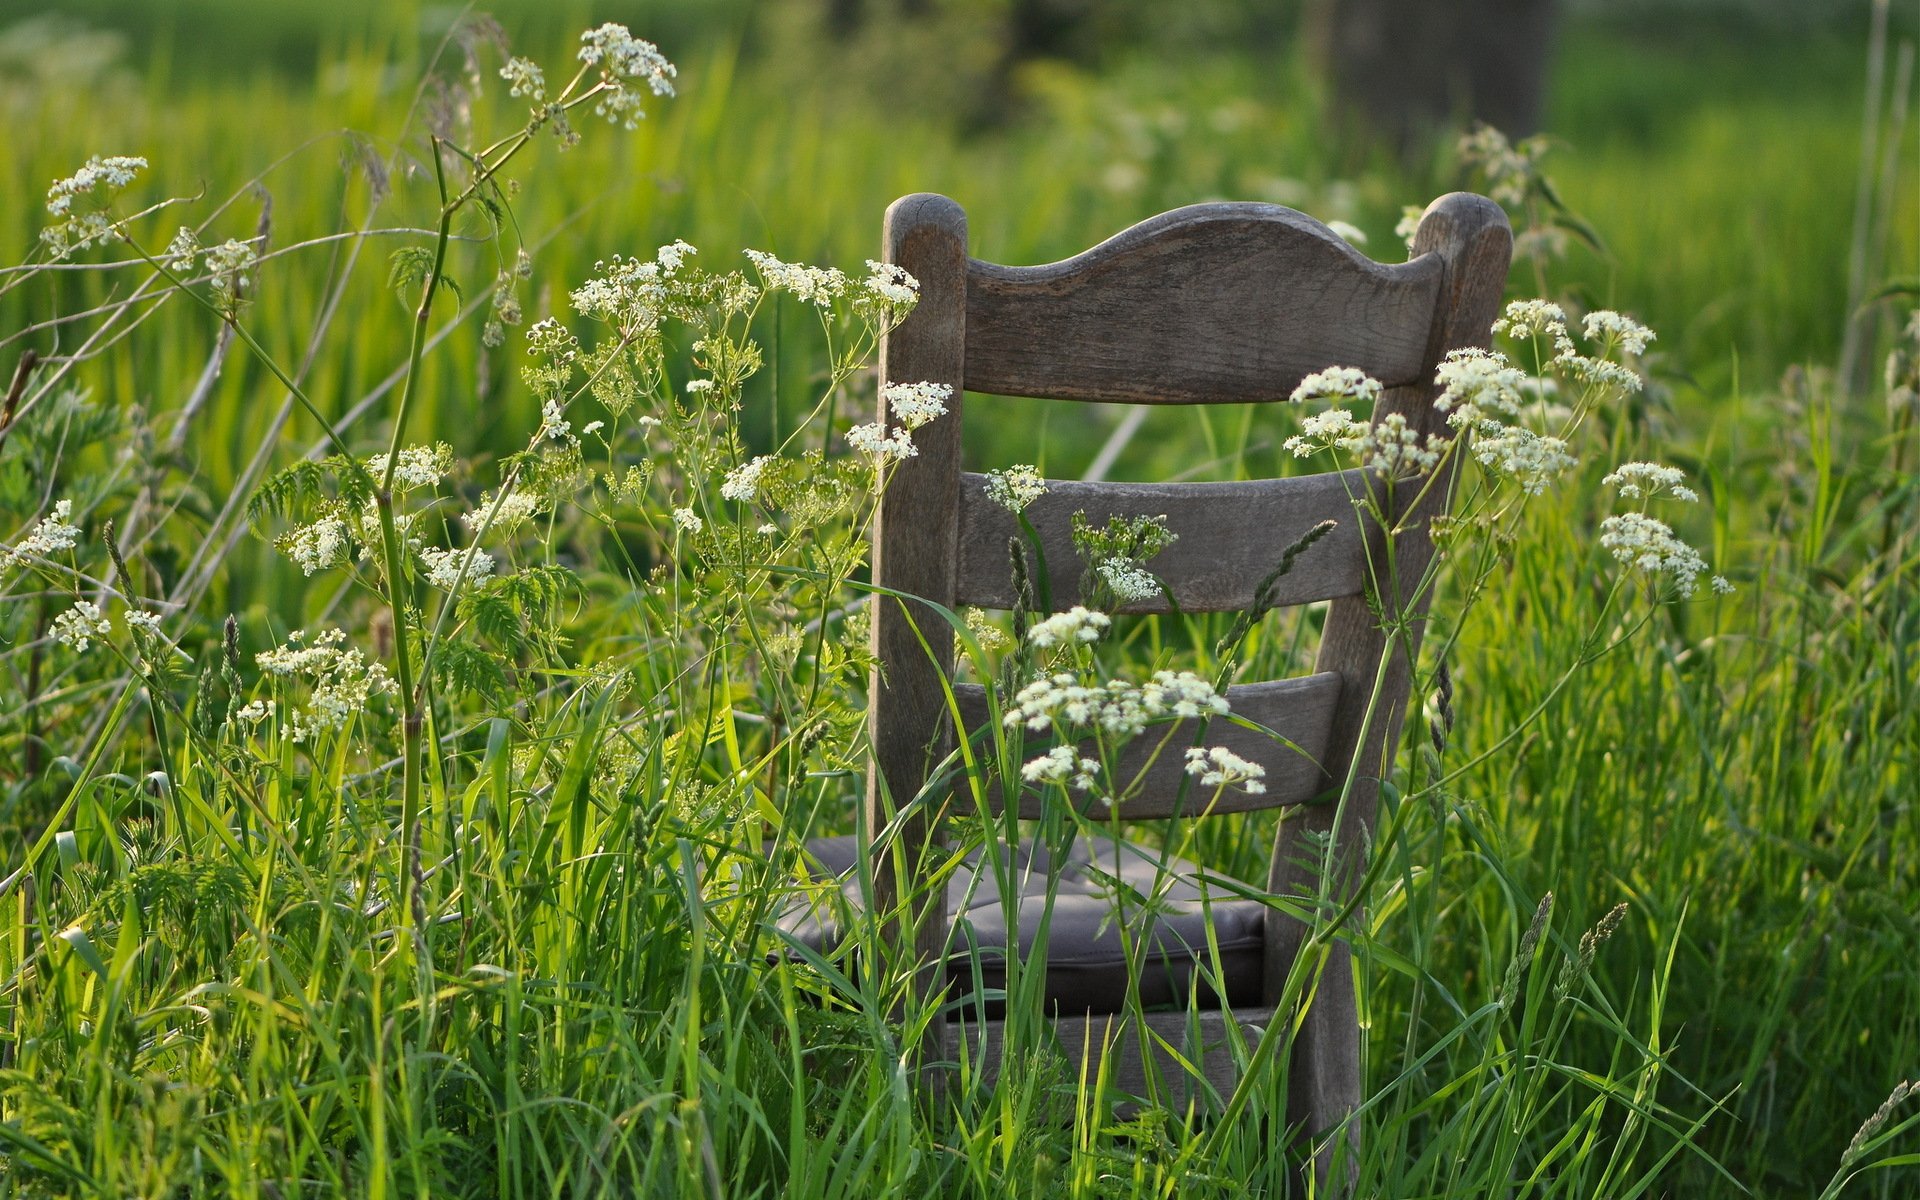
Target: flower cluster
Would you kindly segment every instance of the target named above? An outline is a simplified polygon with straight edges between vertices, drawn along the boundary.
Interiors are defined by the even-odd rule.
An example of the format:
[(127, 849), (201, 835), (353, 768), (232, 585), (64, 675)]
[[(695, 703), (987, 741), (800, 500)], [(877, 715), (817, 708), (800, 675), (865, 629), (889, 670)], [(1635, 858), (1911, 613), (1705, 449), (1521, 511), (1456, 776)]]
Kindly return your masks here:
[(922, 381), (915, 383), (890, 383), (881, 388), (881, 397), (889, 404), (894, 420), (907, 430), (916, 430), (948, 411), (945, 402), (951, 398), (953, 388), (947, 384)]
[(986, 477), (986, 494), (991, 501), (1018, 515), (1048, 491), (1048, 487), (1033, 465), (1016, 465), (1004, 471), (990, 471)]
[(643, 107), (646, 96), (673, 96), (677, 68), (661, 54), (654, 43), (634, 37), (626, 26), (610, 22), (581, 34), (580, 62), (600, 68), (600, 92), (595, 108), (596, 114), (631, 131), (645, 115)]
[(445, 549), (429, 546), (420, 546), (416, 550), (426, 568), (426, 578), (431, 585), (450, 592), (468, 584), (478, 583), (494, 575), (497, 564), (490, 554), (477, 549)]
[(93, 637), (105, 637), (112, 628), (97, 606), (91, 602), (80, 599), (69, 609), (57, 615), (51, 623), (51, 635), (54, 640), (78, 652), (86, 652)]
[[(46, 209), (57, 220), (42, 230), (41, 238), (56, 259), (115, 235), (115, 225), (105, 210), (115, 194), (132, 183), (137, 174), (148, 167), (148, 160), (138, 156), (92, 156), (74, 175), (55, 181), (47, 190)], [(92, 197), (98, 202), (94, 211), (74, 212), (74, 200), (80, 197)]]
[(1264, 766), (1243, 758), (1224, 747), (1194, 748), (1186, 750), (1186, 773), (1197, 777), (1203, 786), (1214, 787), (1236, 786), (1248, 794), (1260, 794), (1265, 792), (1265, 785), (1261, 781), (1266, 774)]
[(1053, 725), (1092, 730), (1124, 738), (1141, 734), (1154, 720), (1193, 719), (1228, 713), (1228, 703), (1209, 682), (1192, 673), (1161, 670), (1142, 686), (1118, 678), (1103, 685), (1086, 685), (1071, 673), (1063, 672), (1031, 682), (1017, 693), (1002, 722), (1009, 728), (1025, 727), (1035, 732)]
[(1601, 483), (1617, 488), (1623, 498), (1650, 498), (1664, 493), (1677, 500), (1692, 502), (1698, 501), (1698, 494), (1684, 484), (1685, 475), (1679, 469), (1649, 462), (1628, 462), (1604, 477)]
[(303, 678), (309, 682), (308, 704), (292, 709), (290, 736), (294, 742), (304, 742), (323, 732), (341, 728), (367, 707), (372, 696), (396, 691), (395, 684), (383, 664), (366, 661), (358, 649), (344, 648), (345, 633), (337, 628), (323, 633), (308, 642), (301, 631), (292, 632), (283, 646), (257, 655), (256, 662), (267, 675), (289, 680)]
[(918, 450), (906, 428), (897, 428), (890, 432), (876, 422), (857, 425), (848, 430), (846, 437), (851, 449), (872, 456), (881, 464), (917, 456)]
[(750, 249), (743, 252), (761, 276), (766, 290), (785, 292), (804, 303), (825, 309), (844, 299), (850, 302), (853, 311), (881, 326), (890, 326), (918, 303), (919, 282), (901, 266), (867, 259), (868, 276), (857, 281), (835, 268), (784, 262), (769, 253)]
[[(429, 445), (418, 445), (402, 448), (393, 467), (393, 488), (402, 492), (419, 488), (435, 486), (452, 471), (454, 460), (452, 447), (443, 441)], [(367, 471), (375, 480), (384, 478), (389, 466), (389, 455), (381, 454), (370, 458), (364, 463)]]
[(730, 472), (725, 478), (720, 489), (723, 498), (745, 503), (752, 501), (759, 490), (761, 477), (769, 466), (777, 460), (773, 455), (761, 455)]
[(248, 271), (258, 262), (258, 254), (249, 242), (236, 239), (229, 239), (221, 244), (204, 249), (204, 267), (210, 277), (210, 290), (215, 306), (229, 317), (235, 314), (248, 298)]
[(0, 556), (0, 563), (10, 567), (35, 558), (44, 558), (54, 554), (72, 550), (77, 544), (81, 531), (79, 527), (71, 523), (72, 500), (63, 499), (55, 503), (51, 512), (39, 521), (31, 532)]
[(1074, 643), (1091, 643), (1097, 641), (1111, 625), (1111, 619), (1105, 614), (1077, 605), (1066, 611), (1055, 614), (1029, 628), (1027, 638), (1031, 644), (1042, 649)]
[(515, 98), (525, 97), (537, 103), (543, 101), (546, 95), (544, 74), (541, 68), (529, 59), (518, 57), (510, 57), (506, 64), (499, 69), (499, 76), (510, 84), (509, 95)]
[(1143, 601), (1157, 597), (1162, 593), (1160, 582), (1153, 574), (1126, 558), (1114, 556), (1097, 563), (1096, 572), (1121, 602)]
[(1307, 375), (1288, 397), (1293, 402), (1325, 401), (1332, 402), (1352, 401), (1369, 403), (1376, 400), (1381, 390), (1381, 383), (1357, 369), (1342, 367), (1330, 367), (1322, 371)]
[(347, 561), (350, 549), (350, 530), (345, 520), (337, 514), (329, 514), (307, 525), (295, 528), (277, 539), (278, 546), (308, 576)]
[(1060, 783), (1072, 778), (1071, 786), (1082, 791), (1091, 790), (1096, 784), (1101, 765), (1096, 759), (1080, 756), (1072, 746), (1058, 746), (1024, 764), (1021, 769), (1022, 778), (1030, 783)]
[[(1668, 525), (1643, 513), (1631, 512), (1608, 517), (1601, 524), (1600, 545), (1612, 553), (1616, 560), (1653, 575), (1667, 575), (1675, 593), (1682, 598), (1693, 596), (1699, 576), (1708, 572), (1707, 564), (1699, 552), (1676, 537)], [(1711, 589), (1717, 594), (1729, 594), (1734, 588), (1725, 578), (1715, 575), (1710, 578)]]

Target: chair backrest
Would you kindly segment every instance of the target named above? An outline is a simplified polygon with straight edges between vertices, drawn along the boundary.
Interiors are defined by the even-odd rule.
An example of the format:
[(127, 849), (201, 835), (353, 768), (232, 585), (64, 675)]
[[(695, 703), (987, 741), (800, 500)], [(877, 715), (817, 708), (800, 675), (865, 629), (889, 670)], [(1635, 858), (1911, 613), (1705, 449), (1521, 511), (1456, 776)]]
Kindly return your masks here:
[[(1066, 400), (1191, 404), (1285, 400), (1307, 374), (1334, 365), (1360, 368), (1384, 384), (1372, 419), (1398, 412), (1418, 434), (1445, 433), (1444, 415), (1433, 408), (1435, 369), (1449, 350), (1487, 345), (1507, 274), (1512, 239), (1504, 212), (1487, 198), (1457, 192), (1433, 202), (1420, 221), (1408, 263), (1387, 266), (1364, 257), (1319, 222), (1281, 206), (1224, 202), (1180, 208), (1138, 224), (1075, 258), (1042, 267), (1004, 267), (969, 258), (964, 212), (949, 198), (921, 193), (894, 202), (885, 216), (884, 255), (921, 281), (920, 306), (881, 346), (880, 373), (885, 382), (933, 381), (953, 387), (949, 415), (914, 432), (919, 454), (898, 464), (876, 518), (873, 572), (879, 586), (949, 606), (1011, 607), (1014, 597), (1007, 547), (1017, 520), (987, 498), (984, 477), (961, 471), (963, 391)], [(1149, 564), (1184, 612), (1244, 609), (1288, 545), (1325, 518), (1340, 522), (1278, 583), (1277, 604), (1330, 601), (1314, 675), (1229, 690), (1233, 710), (1293, 741), (1304, 755), (1258, 733), (1216, 721), (1207, 738), (1266, 766), (1268, 791), (1257, 798), (1231, 792), (1212, 812), (1306, 801), (1352, 776), (1336, 837), (1358, 843), (1372, 824), (1374, 795), (1398, 741), (1425, 594), (1379, 596), (1381, 530), (1362, 528), (1349, 496), (1369, 480), (1353, 472), (1233, 483), (1056, 483), (1027, 513), (1041, 536), (1056, 610), (1079, 600), (1069, 515), (1165, 515), (1178, 540)], [(887, 829), (942, 755), (953, 638), (941, 617), (923, 606), (882, 601), (874, 609), (868, 830)], [(1418, 580), (1432, 555), (1426, 524), (1447, 502), (1447, 482), (1425, 491), (1420, 510), (1399, 514), (1394, 577)], [(1122, 817), (1173, 816), (1180, 762), (1169, 761)], [(928, 842), (931, 803), (891, 825), (909, 848)], [(1388, 639), (1375, 608), (1413, 616), (1414, 639)], [(957, 693), (965, 726), (985, 719), (985, 694), (965, 687)], [(937, 952), (945, 914), (929, 913), (917, 932), (923, 950)], [(876, 877), (882, 906), (907, 880)], [(1272, 884), (1291, 879), (1278, 845)], [(1122, 611), (1168, 611), (1164, 597)]]

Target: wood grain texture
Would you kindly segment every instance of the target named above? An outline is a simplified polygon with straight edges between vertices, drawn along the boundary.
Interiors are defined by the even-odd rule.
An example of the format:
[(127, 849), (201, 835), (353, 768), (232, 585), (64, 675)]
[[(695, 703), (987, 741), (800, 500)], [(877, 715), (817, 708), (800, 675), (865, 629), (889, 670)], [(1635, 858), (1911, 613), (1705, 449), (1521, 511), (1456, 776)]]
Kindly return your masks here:
[[(1269, 1008), (1143, 1014), (1144, 1028), (1178, 1049), (1194, 1069), (1189, 1069), (1150, 1037), (1146, 1056), (1141, 1051), (1142, 1038), (1125, 1015), (1058, 1017), (1052, 1023), (1061, 1053), (1076, 1078), (1084, 1065), (1090, 1082), (1105, 1059), (1113, 1093), (1144, 1098), (1154, 1090), (1174, 1113), (1183, 1113), (1190, 1104), (1199, 1112), (1218, 1112), (1235, 1088), (1244, 1056), (1250, 1055), (1274, 1014)], [(999, 1077), (1005, 1042), (1004, 1021), (974, 1022), (963, 1018), (953, 1024), (966, 1053), (990, 1085)], [(1138, 1104), (1124, 1103), (1119, 1106), (1122, 1119), (1139, 1110)], [(1158, 1089), (1149, 1088), (1147, 1063), (1150, 1056)]]
[(992, 394), (1138, 403), (1220, 403), (1283, 400), (1306, 374), (1334, 365), (1359, 367), (1391, 387), (1421, 378), (1441, 270), (1436, 260), (1384, 266), (1361, 255), (1315, 219), (1274, 204), (1216, 203), (1188, 206), (1141, 222), (1075, 258), (1044, 266), (1016, 267), (969, 261), (966, 359), (968, 388)]
[[(1031, 505), (1025, 514), (1039, 536), (1054, 611), (1085, 602), (1079, 587), (1082, 563), (1072, 544), (1071, 517), (1080, 511), (1097, 527), (1111, 516), (1163, 515), (1179, 539), (1146, 565), (1166, 584), (1182, 612), (1239, 611), (1251, 605), (1258, 584), (1275, 568), (1285, 550), (1316, 524), (1331, 518), (1338, 526), (1302, 554), (1275, 588), (1274, 603), (1284, 606), (1359, 594), (1365, 582), (1365, 551), (1349, 488), (1364, 489), (1365, 475), (1354, 471), (1242, 482), (1164, 484), (1049, 481), (1049, 492)], [(1015, 601), (1008, 542), (1022, 533), (1016, 516), (986, 496), (986, 476), (967, 472), (961, 476), (957, 592), (960, 603), (993, 608), (1011, 608)], [(1172, 611), (1163, 595), (1122, 607), (1132, 614)]]
[[(883, 587), (951, 606), (957, 562), (956, 524), (927, 522), (926, 513), (955, 510), (958, 500), (965, 308), (966, 221), (958, 205), (941, 196), (918, 194), (899, 199), (887, 210), (883, 233), (883, 260), (902, 266), (922, 283), (921, 300), (912, 314), (880, 344), (879, 368), (883, 382), (943, 382), (954, 388), (947, 416), (915, 432), (918, 455), (898, 463), (878, 505), (872, 544), (872, 578)], [(918, 887), (924, 863), (937, 853), (941, 798), (923, 794), (930, 763), (943, 752), (938, 735), (946, 709), (943, 679), (952, 669), (952, 632), (938, 613), (925, 605), (876, 596), (870, 636), (877, 667), (870, 681), (869, 730), (873, 750), (861, 823), (875, 845), (874, 911), (889, 915), (893, 943), (908, 954), (922, 991), (936, 990), (946, 933), (945, 889)], [(918, 1054), (924, 1062), (942, 1059), (941, 1030), (934, 1024)], [(879, 400), (879, 421), (893, 426), (885, 401)], [(914, 898), (910, 911), (901, 907), (903, 898)]]
[[(1425, 492), (1422, 508), (1393, 513), (1402, 530), (1393, 547), (1398, 591), (1371, 585), (1379, 610), (1365, 596), (1335, 601), (1329, 611), (1316, 666), (1344, 678), (1328, 759), (1351, 764), (1339, 804), (1294, 809), (1280, 825), (1270, 872), (1270, 892), (1293, 897), (1325, 895), (1335, 906), (1349, 897), (1365, 861), (1375, 822), (1379, 781), (1388, 774), (1410, 697), (1411, 665), (1418, 651), (1431, 580), (1432, 546), (1427, 525), (1450, 501), (1451, 479)], [(1484, 197), (1454, 192), (1435, 201), (1423, 214), (1412, 248), (1416, 257), (1441, 264), (1444, 277), (1419, 384), (1385, 390), (1375, 405), (1374, 422), (1398, 412), (1421, 434), (1445, 431), (1444, 414), (1433, 408), (1432, 370), (1450, 349), (1488, 345), (1506, 280), (1512, 245), (1509, 223), (1500, 207)], [(1347, 948), (1335, 942), (1321, 976), (1323, 985), (1304, 1018), (1300, 1044), (1311, 1048), (1293, 1080), (1288, 1121), (1314, 1134), (1342, 1125), (1361, 1101), (1359, 1034)], [(1267, 999), (1275, 1003), (1288, 969), (1309, 932), (1300, 922), (1274, 909), (1268, 919)], [(1373, 564), (1370, 579), (1387, 579), (1380, 529), (1366, 530)], [(1327, 1147), (1316, 1162), (1324, 1188), (1333, 1150)], [(1349, 1138), (1357, 1149), (1358, 1125), (1348, 1123)]]
[[(1253, 811), (1305, 802), (1329, 787), (1333, 777), (1322, 763), (1343, 686), (1339, 675), (1327, 673), (1284, 680), (1230, 687), (1226, 694), (1233, 713), (1264, 728), (1254, 730), (1217, 716), (1209, 722), (1201, 746), (1222, 746), (1266, 769), (1266, 792), (1257, 795), (1230, 788), (1217, 799), (1185, 774), (1184, 751), (1193, 744), (1198, 723), (1188, 720), (1154, 727), (1123, 750), (1114, 769), (1117, 780), (1141, 780), (1139, 793), (1120, 807), (1120, 819), (1135, 820)], [(959, 684), (954, 691), (966, 731), (986, 738), (991, 717), (984, 687)], [(1058, 791), (1028, 788), (1021, 792), (1020, 817), (1039, 820), (1048, 804), (1058, 803)], [(1022, 754), (1028, 760), (1057, 743), (1045, 733), (1026, 733)], [(1005, 797), (994, 787), (986, 797), (993, 812), (1001, 811)], [(991, 753), (991, 741), (983, 740), (983, 753)]]

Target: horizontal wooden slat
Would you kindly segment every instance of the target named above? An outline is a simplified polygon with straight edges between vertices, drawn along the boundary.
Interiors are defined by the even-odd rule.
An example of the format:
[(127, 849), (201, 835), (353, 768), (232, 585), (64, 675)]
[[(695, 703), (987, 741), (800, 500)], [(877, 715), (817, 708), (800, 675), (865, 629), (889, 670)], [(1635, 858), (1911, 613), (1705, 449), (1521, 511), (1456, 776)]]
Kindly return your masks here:
[[(1326, 790), (1341, 765), (1323, 761), (1342, 684), (1338, 674), (1322, 674), (1230, 687), (1225, 694), (1233, 714), (1264, 728), (1252, 730), (1225, 717), (1212, 717), (1201, 745), (1222, 746), (1266, 769), (1264, 794), (1252, 794), (1230, 787), (1214, 802), (1212, 792), (1185, 773), (1185, 750), (1194, 744), (1195, 722), (1153, 726), (1125, 747), (1114, 770), (1122, 787), (1140, 778), (1135, 796), (1120, 807), (1120, 818), (1130, 820), (1249, 811), (1305, 802)], [(961, 684), (954, 689), (961, 717), (968, 734), (983, 730), (990, 717), (985, 689), (979, 685)], [(1026, 787), (1021, 796), (1020, 817), (1038, 820), (1047, 803), (1058, 803), (1058, 789)], [(1021, 754), (1030, 760), (1056, 744), (1047, 733), (1020, 731), (1025, 740)], [(996, 812), (1005, 802), (996, 787), (987, 799)], [(983, 731), (981, 754), (992, 753)]]
[(969, 259), (965, 365), (967, 388), (992, 394), (1143, 403), (1249, 402), (1284, 399), (1306, 374), (1334, 365), (1360, 368), (1389, 386), (1412, 383), (1423, 371), (1442, 272), (1438, 255), (1392, 266), (1373, 262), (1306, 215), (1274, 205), (1216, 202), (1178, 209), (1142, 222), (1074, 258), (1038, 267), (1007, 267)]
[[(1178, 539), (1146, 565), (1167, 584), (1180, 608), (1191, 613), (1247, 609), (1260, 582), (1274, 570), (1285, 550), (1316, 524), (1331, 518), (1338, 526), (1303, 553), (1276, 586), (1275, 604), (1293, 605), (1360, 594), (1366, 581), (1361, 522), (1350, 498), (1366, 486), (1363, 472), (1350, 472), (1238, 482), (1165, 484), (1049, 482), (1049, 493), (1032, 503), (1026, 515), (1040, 537), (1053, 609), (1062, 610), (1080, 602), (1079, 581), (1083, 566), (1072, 544), (1071, 516), (1083, 511), (1091, 525), (1103, 526), (1110, 516), (1163, 515)], [(1017, 517), (987, 497), (985, 476), (967, 472), (961, 479), (957, 599), (962, 604), (1011, 609), (1015, 601), (1008, 540), (1022, 534)], [(1129, 613), (1170, 612), (1165, 595), (1122, 607)]]
[[(1158, 1100), (1179, 1114), (1191, 1106), (1202, 1112), (1218, 1112), (1237, 1086), (1242, 1055), (1251, 1055), (1274, 1015), (1272, 1008), (1142, 1013), (1158, 1085)], [(1056, 1018), (1051, 1024), (1077, 1090), (1084, 1065), (1086, 1086), (1091, 1087), (1105, 1059), (1110, 1093), (1146, 1099), (1151, 1095), (1140, 1050), (1142, 1039), (1125, 1015), (1084, 1015)], [(1005, 1022), (969, 1020), (963, 1011), (954, 1023), (956, 1051), (964, 1052), (973, 1068), (990, 1087), (1000, 1076)], [(1159, 1040), (1178, 1048), (1193, 1070), (1169, 1054)], [(1138, 1110), (1132, 1103), (1123, 1102), (1118, 1109), (1123, 1118)]]

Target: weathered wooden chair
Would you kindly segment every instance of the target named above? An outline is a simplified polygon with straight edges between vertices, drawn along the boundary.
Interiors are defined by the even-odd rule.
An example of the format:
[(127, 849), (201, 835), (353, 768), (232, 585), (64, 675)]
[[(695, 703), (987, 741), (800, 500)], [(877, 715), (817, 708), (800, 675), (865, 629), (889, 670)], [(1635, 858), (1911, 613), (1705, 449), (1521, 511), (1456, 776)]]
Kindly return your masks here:
[[(1486, 345), (1507, 274), (1512, 238), (1501, 208), (1481, 197), (1456, 192), (1426, 209), (1406, 264), (1373, 263), (1313, 219), (1276, 205), (1203, 203), (1150, 218), (1071, 260), (1039, 267), (1005, 267), (970, 259), (962, 208), (937, 194), (903, 197), (885, 215), (884, 254), (921, 281), (920, 306), (881, 347), (882, 380), (946, 382), (955, 391), (949, 414), (913, 434), (920, 453), (898, 465), (879, 512), (872, 569), (878, 585), (947, 606), (1011, 607), (1015, 598), (1007, 547), (1017, 520), (986, 497), (985, 476), (962, 471), (962, 391), (1062, 400), (1173, 404), (1283, 401), (1306, 374), (1334, 365), (1358, 367), (1385, 384), (1373, 420), (1398, 412), (1420, 433), (1446, 431), (1433, 405), (1435, 368), (1450, 349)], [(1287, 546), (1328, 517), (1340, 524), (1277, 583), (1278, 605), (1329, 601), (1315, 675), (1230, 689), (1232, 710), (1281, 734), (1307, 753), (1219, 720), (1206, 735), (1266, 767), (1265, 795), (1228, 794), (1214, 812), (1285, 805), (1268, 887), (1276, 896), (1315, 894), (1324, 862), (1336, 864), (1328, 889), (1337, 902), (1355, 882), (1409, 698), (1408, 650), (1391, 648), (1378, 612), (1397, 607), (1418, 616), (1426, 598), (1378, 595), (1380, 530), (1363, 528), (1349, 497), (1368, 482), (1353, 472), (1230, 483), (1058, 483), (1026, 513), (1041, 536), (1055, 610), (1077, 603), (1079, 569), (1068, 529), (1070, 515), (1164, 515), (1179, 540), (1150, 564), (1183, 612), (1244, 610)], [(923, 908), (895, 930), (913, 941), (924, 987), (946, 985), (950, 912), (972, 880), (920, 890), (916, 874), (932, 865), (951, 786), (927, 788), (930, 772), (953, 748), (944, 677), (954, 664), (950, 629), (931, 608), (880, 598), (873, 608), (872, 765), (863, 828), (892, 839), (871, 861), (875, 912), (922, 893)], [(1234, 1083), (1225, 1025), (1267, 1026), (1307, 926), (1266, 903), (1182, 885), (1150, 950), (1167, 958), (1165, 977), (1140, 993), (1184, 1007), (1197, 969), (1227, 1001), (1192, 1044), (1188, 1012), (1149, 1013), (1146, 1019), (1225, 1095)], [(1070, 1062), (1104, 1044), (1100, 1020), (1126, 992), (1125, 965), (1101, 919), (1110, 900), (1081, 861), (1064, 864), (1051, 935), (1047, 991)], [(1333, 941), (1289, 1057), (1288, 1122), (1314, 1135), (1341, 1126), (1360, 1102), (1359, 1040), (1348, 950)], [(1443, 485), (1403, 517), (1395, 552), (1398, 579), (1418, 579), (1431, 554), (1426, 524), (1448, 499)], [(1170, 754), (1146, 790), (1119, 815), (1126, 819), (1174, 816), (1182, 763)], [(986, 949), (999, 904), (988, 872), (965, 914)], [(961, 686), (957, 704), (969, 732), (987, 716), (983, 691)], [(1109, 843), (1090, 852), (1104, 872), (1127, 877), (1130, 853)], [(846, 839), (814, 846), (823, 866), (847, 869), (855, 851)], [(952, 1031), (935, 1028), (923, 1052), (927, 1062), (951, 1061)], [(997, 1022), (961, 1027), (992, 1055)], [(1208, 939), (1192, 922), (1212, 922), (1222, 971), (1208, 970)], [(1139, 1065), (1116, 1071), (1122, 1088), (1141, 1079)], [(1168, 612), (1162, 597), (1122, 611)], [(1168, 1056), (1161, 1078), (1184, 1071)]]

